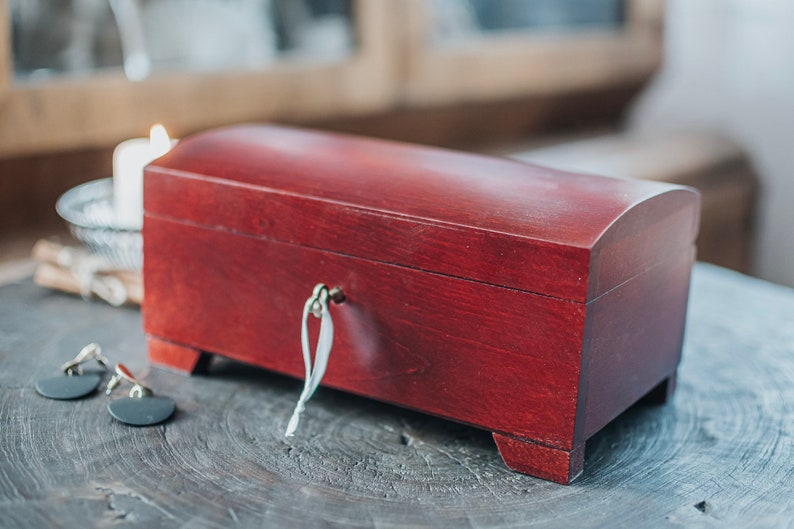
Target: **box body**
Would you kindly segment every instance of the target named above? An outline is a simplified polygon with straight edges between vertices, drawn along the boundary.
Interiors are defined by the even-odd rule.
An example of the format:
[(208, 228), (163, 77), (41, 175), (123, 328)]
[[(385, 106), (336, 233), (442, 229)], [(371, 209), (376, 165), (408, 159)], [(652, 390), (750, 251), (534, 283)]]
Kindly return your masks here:
[(297, 377), (304, 376), (300, 345), (300, 318), (304, 302), (318, 282), (343, 288), (346, 301), (331, 307), (336, 333), (324, 385), (491, 430), (503, 457), (510, 468), (566, 484), (581, 472), (585, 440), (652, 389), (663, 400), (672, 390), (681, 349), (698, 214), (698, 195), (688, 188), (564, 173), (511, 161), (376, 140), (271, 126), (244, 126), (208, 132), (183, 141), (146, 169), (144, 240), (144, 324), (151, 362), (190, 373), (210, 354), (218, 354)]

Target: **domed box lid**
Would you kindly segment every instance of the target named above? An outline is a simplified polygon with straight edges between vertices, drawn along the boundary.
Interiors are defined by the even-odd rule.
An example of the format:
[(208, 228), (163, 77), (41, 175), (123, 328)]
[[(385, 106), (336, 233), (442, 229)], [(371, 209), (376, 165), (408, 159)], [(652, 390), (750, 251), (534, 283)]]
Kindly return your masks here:
[(246, 235), (285, 242), (583, 303), (588, 302), (665, 260), (671, 254), (691, 247), (698, 231), (699, 195), (694, 189), (655, 182), (626, 180), (563, 172), (516, 161), (395, 142), (270, 125), (246, 125), (208, 131), (180, 141), (169, 153), (146, 167), (144, 214)]

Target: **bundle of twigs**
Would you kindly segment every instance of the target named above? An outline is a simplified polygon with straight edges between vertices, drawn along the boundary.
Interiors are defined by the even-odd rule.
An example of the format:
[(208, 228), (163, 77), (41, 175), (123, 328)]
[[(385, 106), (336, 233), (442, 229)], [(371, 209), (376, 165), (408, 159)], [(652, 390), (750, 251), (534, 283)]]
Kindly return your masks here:
[(140, 305), (143, 295), (143, 289), (141, 273), (137, 271), (121, 270), (115, 267), (104, 257), (91, 253), (82, 248), (66, 246), (47, 240), (39, 240), (33, 248), (32, 255), (37, 262), (34, 280), (37, 284), (45, 287), (80, 295), (87, 299), (96, 296), (115, 306), (126, 304)]

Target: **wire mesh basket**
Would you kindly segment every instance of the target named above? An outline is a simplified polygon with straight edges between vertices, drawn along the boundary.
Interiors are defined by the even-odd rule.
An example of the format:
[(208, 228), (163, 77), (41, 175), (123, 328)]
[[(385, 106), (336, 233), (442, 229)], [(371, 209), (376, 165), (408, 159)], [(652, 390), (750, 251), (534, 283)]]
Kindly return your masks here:
[(132, 270), (142, 270), (142, 235), (140, 230), (120, 227), (116, 225), (113, 204), (113, 187), (112, 178), (105, 178), (85, 183), (73, 188), (62, 195), (56, 203), (56, 211), (65, 220), (72, 235), (92, 252), (107, 258), (113, 265), (121, 269)]

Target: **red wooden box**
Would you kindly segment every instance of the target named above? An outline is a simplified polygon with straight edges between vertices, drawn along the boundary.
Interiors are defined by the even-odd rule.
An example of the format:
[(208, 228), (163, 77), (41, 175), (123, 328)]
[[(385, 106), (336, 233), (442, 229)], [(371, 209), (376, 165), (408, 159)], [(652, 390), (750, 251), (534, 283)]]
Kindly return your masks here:
[(582, 471), (585, 440), (649, 391), (661, 401), (671, 394), (680, 357), (699, 208), (699, 196), (692, 189), (651, 182), (622, 180), (566, 173), (507, 160), (364, 138), (272, 126), (242, 126), (208, 132), (186, 139), (146, 169), (144, 240), (144, 323), (152, 363), (191, 373), (211, 352), (302, 378), (304, 370), (300, 349), (300, 321), (303, 305), (316, 283), (342, 287), (347, 300), (330, 308), (337, 329), (324, 385), (491, 430), (501, 454), (509, 468), (566, 484)]

